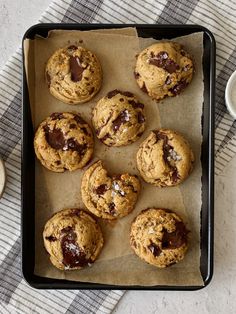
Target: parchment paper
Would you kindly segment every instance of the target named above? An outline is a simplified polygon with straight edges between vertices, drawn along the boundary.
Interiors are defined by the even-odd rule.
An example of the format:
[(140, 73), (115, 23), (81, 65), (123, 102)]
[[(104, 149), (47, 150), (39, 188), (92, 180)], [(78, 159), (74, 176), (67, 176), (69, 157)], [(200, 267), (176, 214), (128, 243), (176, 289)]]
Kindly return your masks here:
[[(190, 86), (178, 97), (167, 99), (158, 105), (138, 88), (133, 77), (133, 72), (135, 61), (135, 55), (144, 47), (151, 43), (152, 39), (139, 40), (134, 29), (125, 29), (113, 32), (101, 31), (52, 31), (47, 39), (38, 38), (25, 42), (25, 53), (29, 87), (34, 90), (30, 92), (30, 98), (32, 113), (32, 118), (35, 128), (44, 119), (54, 111), (75, 111), (81, 113), (85, 120), (90, 123), (91, 110), (97, 101), (109, 91), (115, 89), (127, 90), (136, 94), (145, 105), (147, 120), (147, 126), (144, 135), (136, 142), (126, 147), (116, 148), (109, 148), (95, 140), (95, 151), (93, 160), (102, 159), (107, 169), (112, 173), (118, 173), (129, 172), (133, 174), (138, 174), (135, 161), (135, 156), (139, 145), (148, 135), (151, 130), (160, 126), (172, 128), (181, 131), (189, 140), (192, 145), (196, 158), (195, 168), (189, 179), (179, 187), (165, 188), (157, 188), (142, 181), (142, 190), (136, 207), (131, 214), (115, 222), (99, 221), (105, 237), (105, 245), (99, 258), (92, 266), (79, 271), (60, 271), (52, 266), (43, 247), (42, 234), (45, 223), (50, 218), (52, 214), (64, 208), (73, 207), (85, 208), (82, 202), (80, 192), (80, 180), (85, 170), (78, 170), (73, 172), (55, 173), (49, 171), (43, 167), (36, 160), (35, 181), (36, 186), (35, 201), (36, 230), (35, 257), (35, 274), (46, 277), (57, 278), (79, 281), (128, 285), (203, 285), (199, 269), (200, 259), (199, 241), (200, 227), (201, 193), (201, 168), (199, 160), (201, 139), (201, 120), (203, 96), (202, 67), (201, 61), (202, 51), (202, 33), (190, 35), (180, 39), (194, 56), (196, 65), (196, 73)], [(145, 263), (133, 254), (129, 245), (129, 234), (130, 224), (134, 217), (143, 209), (150, 207), (166, 207), (174, 210), (182, 216), (188, 224), (191, 234), (190, 248), (183, 262), (166, 269), (159, 269)], [(76, 106), (67, 105), (55, 99), (49, 92), (44, 79), (44, 70), (46, 62), (52, 53), (60, 47), (78, 42), (83, 39), (83, 46), (94, 51), (100, 60), (102, 65), (104, 77), (102, 89), (91, 102)]]

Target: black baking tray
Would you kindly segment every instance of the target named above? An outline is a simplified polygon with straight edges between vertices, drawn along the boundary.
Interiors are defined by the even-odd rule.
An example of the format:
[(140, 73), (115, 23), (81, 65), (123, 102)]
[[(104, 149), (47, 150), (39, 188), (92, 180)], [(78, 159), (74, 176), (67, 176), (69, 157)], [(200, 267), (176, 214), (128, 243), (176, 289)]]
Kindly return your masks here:
[(82, 30), (118, 28), (129, 27), (136, 27), (140, 37), (152, 37), (157, 39), (161, 39), (165, 38), (169, 39), (197, 32), (204, 32), (204, 38), (203, 70), (204, 76), (204, 98), (202, 122), (202, 131), (203, 137), (201, 158), (202, 168), (202, 198), (201, 221), (201, 234), (200, 239), (201, 251), (200, 268), (204, 284), (203, 286), (167, 286), (163, 285), (151, 286), (130, 286), (108, 285), (93, 283), (76, 282), (58, 279), (51, 279), (38, 276), (34, 274), (35, 255), (35, 158), (33, 144), (33, 138), (34, 134), (32, 125), (30, 107), (28, 89), (24, 67), (24, 55), (23, 60), (22, 127), (22, 179), (21, 183), (22, 199), (21, 203), (22, 215), (22, 273), (25, 279), (32, 287), (40, 289), (110, 289), (141, 290), (196, 290), (207, 286), (211, 280), (213, 273), (213, 254), (214, 218), (214, 108), (215, 86), (215, 39), (211, 32), (203, 26), (195, 25), (160, 25), (154, 24), (150, 25), (118, 24), (37, 24), (28, 29), (23, 38), (34, 39), (35, 35), (39, 35), (43, 37), (47, 37), (49, 31), (54, 29), (73, 30)]

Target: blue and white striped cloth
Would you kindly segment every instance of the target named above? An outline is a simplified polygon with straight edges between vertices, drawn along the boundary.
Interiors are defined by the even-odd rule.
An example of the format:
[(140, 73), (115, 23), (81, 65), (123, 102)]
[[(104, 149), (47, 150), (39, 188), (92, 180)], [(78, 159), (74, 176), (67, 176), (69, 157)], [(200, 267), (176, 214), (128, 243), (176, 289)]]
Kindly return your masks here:
[[(0, 202), (0, 313), (110, 313), (124, 293), (123, 291), (57, 291), (35, 290), (29, 287), (22, 278), (20, 262), (20, 212), (21, 184), (20, 180), (21, 164), (20, 132), (21, 126), (21, 50), (19, 49), (10, 59), (0, 73), (0, 154), (5, 161), (8, 181), (4, 195)], [(200, 24), (209, 28), (215, 36), (217, 42), (216, 87), (216, 115), (215, 119), (216, 125), (215, 135), (216, 139), (215, 151), (216, 165), (216, 175), (222, 172), (227, 164), (236, 153), (236, 123), (227, 112), (224, 101), (224, 92), (226, 83), (230, 75), (236, 69), (236, 21), (231, 11), (236, 10), (236, 1), (217, 0), (178, 0), (174, 1), (168, 0), (123, 0), (119, 1), (111, 0), (54, 0), (41, 18), (39, 22), (107, 23), (175, 23)]]

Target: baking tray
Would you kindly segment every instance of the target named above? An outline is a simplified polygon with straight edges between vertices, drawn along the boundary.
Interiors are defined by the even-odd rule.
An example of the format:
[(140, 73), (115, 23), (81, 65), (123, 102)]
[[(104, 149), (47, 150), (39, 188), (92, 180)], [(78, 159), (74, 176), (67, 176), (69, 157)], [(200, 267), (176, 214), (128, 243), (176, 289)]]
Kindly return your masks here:
[(23, 38), (34, 39), (35, 35), (47, 37), (49, 31), (54, 29), (73, 30), (86, 30), (106, 28), (136, 27), (140, 37), (152, 37), (156, 39), (161, 39), (165, 38), (169, 39), (197, 32), (204, 32), (204, 38), (203, 69), (204, 79), (204, 98), (202, 122), (202, 132), (203, 138), (201, 154), (202, 172), (202, 194), (201, 227), (200, 245), (201, 251), (200, 268), (204, 284), (203, 286), (166, 286), (162, 285), (150, 286), (130, 286), (108, 285), (93, 283), (77, 282), (58, 279), (53, 279), (41, 277), (34, 274), (35, 255), (35, 158), (33, 144), (33, 139), (34, 135), (30, 109), (29, 97), (24, 66), (24, 55), (23, 55), (22, 126), (22, 159), (21, 186), (22, 198), (21, 202), (22, 218), (21, 233), (22, 231), (22, 273), (28, 284), (35, 288), (42, 289), (114, 289), (137, 290), (195, 290), (200, 289), (208, 285), (211, 280), (213, 273), (213, 269), (214, 203), (214, 107), (215, 85), (215, 39), (211, 32), (204, 27), (197, 25), (172, 25), (100, 24), (50, 24), (37, 24), (28, 29)]

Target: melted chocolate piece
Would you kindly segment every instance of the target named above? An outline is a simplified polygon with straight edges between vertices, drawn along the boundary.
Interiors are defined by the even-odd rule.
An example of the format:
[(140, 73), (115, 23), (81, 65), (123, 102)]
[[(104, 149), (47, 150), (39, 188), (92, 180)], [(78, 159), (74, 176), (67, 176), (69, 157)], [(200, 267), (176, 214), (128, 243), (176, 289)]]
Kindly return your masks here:
[(155, 257), (159, 256), (160, 255), (162, 251), (161, 250), (157, 245), (152, 242), (150, 243), (152, 244), (148, 245), (148, 248), (154, 256)]
[(139, 108), (143, 109), (144, 107), (144, 105), (142, 103), (134, 101), (135, 100), (128, 100), (128, 103), (131, 104), (134, 109)]
[(81, 128), (81, 130), (85, 133), (83, 134), (88, 135), (88, 132), (86, 128), (84, 127)]
[(120, 101), (123, 102), (124, 102), (124, 98), (120, 98)]
[(113, 122), (113, 129), (115, 132), (119, 130), (120, 126), (124, 123), (128, 121), (128, 117), (127, 110), (125, 110), (121, 112)]
[(98, 186), (95, 191), (97, 193), (95, 194), (102, 195), (108, 190), (108, 186), (105, 184), (101, 184), (103, 185)]
[(167, 85), (171, 84), (172, 81), (170, 76), (168, 75), (165, 81), (166, 86)]
[(78, 267), (82, 267), (86, 266), (91, 262), (90, 260), (86, 258), (86, 255), (81, 249), (76, 242), (77, 236), (72, 227), (67, 227), (62, 230), (61, 246), (63, 257), (63, 264), (67, 267), (71, 268)]
[(116, 90), (111, 91), (107, 94), (107, 98), (109, 98), (109, 99), (113, 97), (118, 94), (120, 94), (128, 97), (132, 97), (134, 96), (133, 93), (127, 91), (123, 91), (125, 92), (116, 89)]
[(51, 242), (55, 242), (57, 239), (57, 238), (51, 235), (52, 236), (45, 237), (46, 239), (47, 240)]
[(169, 90), (171, 91), (173, 95), (178, 95), (181, 91), (185, 89), (188, 84), (185, 80), (183, 81), (181, 81), (172, 88)]
[(60, 159), (59, 161), (58, 159), (55, 163), (57, 164), (55, 165), (60, 165), (61, 163)]
[(64, 117), (63, 113), (54, 112), (56, 113), (52, 113), (50, 116), (51, 120), (57, 120), (58, 119), (59, 120), (64, 118)]
[(178, 171), (176, 167), (174, 167), (174, 169), (172, 170), (174, 170), (172, 174), (172, 182), (175, 183), (180, 179), (180, 177), (178, 173)]
[(93, 93), (95, 89), (96, 88), (92, 87), (89, 92), (90, 95), (93, 94)]
[(143, 86), (141, 88), (142, 91), (148, 94), (148, 91), (144, 82), (143, 81)]
[(48, 72), (46, 72), (46, 79), (48, 87), (50, 87), (51, 83), (51, 78)]
[(165, 229), (164, 230), (162, 241), (162, 249), (173, 249), (181, 247), (182, 245), (187, 243), (187, 237), (188, 231), (185, 226), (183, 222), (176, 221), (175, 226), (176, 226), (176, 230), (175, 231), (170, 233)]
[(72, 122), (69, 126), (70, 129), (73, 129), (77, 128), (76, 124), (73, 123)]
[(73, 150), (71, 151), (76, 151), (80, 154), (84, 154), (85, 149), (86, 151), (87, 145), (85, 144), (80, 144), (73, 138), (71, 138), (67, 140), (68, 149)]
[(173, 183), (175, 183), (180, 179), (177, 168), (172, 166), (169, 161), (168, 158), (170, 149), (171, 150), (173, 150), (173, 148), (172, 146), (168, 144), (168, 137), (160, 131), (155, 130), (153, 131), (156, 135), (156, 138), (158, 142), (161, 138), (164, 141), (163, 146), (163, 157), (164, 161), (168, 164), (172, 171), (173, 171), (172, 174), (171, 178)]
[(144, 123), (145, 122), (145, 118), (141, 112), (137, 112), (139, 113), (137, 115), (138, 123)]
[(115, 90), (108, 92), (107, 97), (108, 98), (110, 99), (111, 98), (120, 93), (120, 91), (116, 89), (117, 90)]
[(172, 60), (168, 58), (168, 53), (164, 51), (162, 51), (155, 55), (152, 52), (151, 54), (151, 58), (149, 59), (149, 63), (155, 66), (162, 68), (168, 72), (168, 73), (172, 73), (177, 72), (175, 71), (179, 69), (179, 65), (177, 64)]
[(118, 180), (122, 180), (121, 176), (122, 178), (122, 175), (120, 174), (115, 174), (117, 175), (113, 175), (112, 178), (113, 181)]
[(74, 45), (72, 45), (70, 46), (66, 49), (73, 50), (77, 50), (79, 48)]
[(137, 79), (141, 76), (140, 75), (138, 72), (134, 72), (134, 76), (136, 80)]
[(109, 138), (110, 138), (110, 134), (108, 132), (104, 137), (100, 139), (102, 142)]
[(45, 135), (46, 139), (49, 145), (53, 148), (58, 150), (59, 149), (63, 149), (66, 145), (66, 141), (63, 133), (61, 130), (56, 128), (51, 131), (48, 126), (46, 126), (44, 127)]
[(70, 59), (70, 67), (71, 75), (71, 79), (73, 82), (77, 82), (81, 80), (82, 78), (82, 74), (84, 70), (84, 68), (82, 67), (80, 59), (77, 57), (71, 56)]
[(73, 118), (76, 122), (82, 124), (86, 124), (86, 123), (80, 115), (76, 114), (75, 114)]
[(109, 206), (110, 214), (114, 216), (116, 214), (115, 205), (113, 202), (109, 204)]
[(134, 96), (133, 93), (126, 91), (122, 92), (120, 92), (121, 94), (127, 97), (133, 97)]

